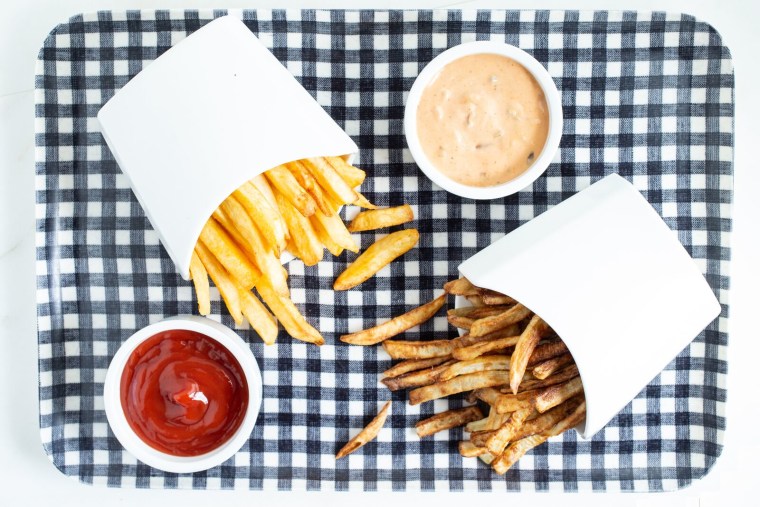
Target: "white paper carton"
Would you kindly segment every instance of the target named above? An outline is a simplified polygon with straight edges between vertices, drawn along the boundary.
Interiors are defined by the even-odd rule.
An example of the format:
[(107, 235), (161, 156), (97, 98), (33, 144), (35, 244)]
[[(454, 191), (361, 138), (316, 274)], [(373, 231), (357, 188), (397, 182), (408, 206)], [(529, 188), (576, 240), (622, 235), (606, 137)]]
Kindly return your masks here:
[(587, 413), (585, 424), (577, 429), (587, 439), (601, 429), (629, 402), (720, 313), (720, 305), (698, 268), (670, 229), (638, 191), (619, 175), (610, 175), (515, 230), (460, 265), (459, 271), (474, 284), (510, 295), (542, 317), (566, 343), (578, 366), (586, 395)]
[(103, 106), (98, 115), (103, 135), (119, 165), (130, 181), (133, 190), (181, 275), (188, 279), (191, 255), (204, 223), (223, 200), (245, 181), (268, 169), (292, 160), (318, 156), (343, 156), (357, 153), (357, 146), (285, 68), (238, 18), (226, 16), (214, 20), (173, 47), (135, 76)]

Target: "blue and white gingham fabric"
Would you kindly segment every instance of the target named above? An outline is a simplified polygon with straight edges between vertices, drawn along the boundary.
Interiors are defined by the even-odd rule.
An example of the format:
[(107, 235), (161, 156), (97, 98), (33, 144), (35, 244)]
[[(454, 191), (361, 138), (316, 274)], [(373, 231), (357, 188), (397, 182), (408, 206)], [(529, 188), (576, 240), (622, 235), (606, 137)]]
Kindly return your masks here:
[[(36, 182), (40, 424), (44, 447), (57, 468), (82, 482), (140, 488), (367, 490), (653, 491), (678, 489), (705, 475), (720, 454), (725, 424), (726, 362), (733, 156), (734, 79), (730, 54), (713, 27), (687, 16), (663, 13), (544, 11), (303, 11), (261, 10), (236, 13), (361, 147), (356, 163), (369, 172), (361, 191), (380, 206), (411, 203), (421, 235), (419, 245), (371, 280), (348, 292), (332, 292), (332, 280), (355, 256), (349, 252), (306, 269), (299, 260), (288, 265), (294, 301), (328, 341), (322, 348), (294, 342), (283, 333), (275, 347), (264, 347), (247, 326), (237, 330), (248, 341), (263, 371), (264, 401), (256, 427), (247, 444), (229, 462), (205, 472), (179, 476), (151, 469), (124, 451), (107, 426), (101, 389), (108, 364), (121, 342), (142, 326), (174, 314), (193, 313), (196, 307), (190, 284), (180, 278), (101, 136), (96, 118), (99, 108), (132, 77), (171, 46), (225, 11), (155, 11), (105, 12), (76, 16), (53, 30), (40, 51), (36, 81)], [(461, 428), (420, 440), (412, 428), (420, 418), (463, 403), (461, 397), (410, 407), (403, 392), (389, 393), (377, 380), (391, 362), (380, 348), (350, 346), (337, 341), (339, 334), (367, 327), (433, 298), (445, 281), (457, 275), (457, 264), (498, 238), (609, 173), (624, 175), (650, 201), (695, 259), (723, 306), (721, 315), (591, 441), (582, 441), (571, 431), (530, 452), (502, 478), (476, 459), (462, 459), (457, 451)], [(484, 202), (461, 199), (437, 188), (418, 171), (406, 147), (402, 127), (404, 99), (420, 69), (442, 50), (462, 42), (487, 39), (505, 41), (525, 49), (545, 65), (561, 91), (565, 117), (561, 149), (550, 169), (530, 187), (512, 197)], [(337, 462), (333, 454), (392, 397), (394, 410), (376, 442)], [(453, 335), (442, 313), (406, 338)], [(213, 318), (235, 326), (214, 291)], [(359, 236), (365, 248), (377, 238), (371, 231)]]

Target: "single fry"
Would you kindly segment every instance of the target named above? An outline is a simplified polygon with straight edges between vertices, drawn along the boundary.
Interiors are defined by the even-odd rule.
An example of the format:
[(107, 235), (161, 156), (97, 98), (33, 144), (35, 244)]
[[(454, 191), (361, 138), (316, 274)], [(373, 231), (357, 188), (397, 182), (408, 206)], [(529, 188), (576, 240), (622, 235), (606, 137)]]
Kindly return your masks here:
[(548, 377), (565, 366), (574, 362), (571, 354), (563, 354), (535, 365), (532, 369), (532, 375), (538, 379), (544, 379)]
[(428, 303), (407, 312), (377, 326), (353, 333), (341, 336), (341, 341), (352, 344), (363, 345), (371, 345), (379, 343), (401, 333), (430, 319), (441, 308), (445, 301), (445, 295), (441, 295)]
[(343, 253), (344, 249), (342, 246), (337, 243), (316, 217), (319, 212), (309, 217), (309, 219), (318, 239), (333, 256), (339, 256)]
[(483, 301), (487, 305), (506, 305), (515, 304), (516, 302), (513, 298), (489, 289), (484, 289), (480, 288), (478, 291)]
[(528, 325), (519, 338), (511, 358), (509, 377), (510, 381), (509, 383), (513, 393), (517, 393), (531, 355), (536, 346), (544, 334), (549, 328), (548, 324), (537, 315), (533, 315)]
[(281, 213), (288, 227), (290, 234), (290, 240), (304, 264), (308, 266), (316, 265), (322, 259), (323, 253), (323, 247), (318, 238), (310, 221), (302, 214), (280, 193), (276, 193), (275, 197)]
[[(204, 226), (200, 235), (200, 240), (220, 263), (239, 284), (249, 290), (255, 286), (256, 282), (261, 276), (260, 270), (250, 262), (242, 250), (216, 220), (211, 216)], [(201, 257), (205, 264), (205, 260)]]
[(416, 425), (416, 432), (420, 438), (432, 435), (438, 432), (467, 424), (469, 422), (482, 418), (483, 414), (477, 404), (462, 408), (449, 410), (420, 421)]
[(509, 370), (510, 356), (502, 355), (488, 355), (469, 360), (459, 361), (451, 365), (438, 376), (438, 381), (445, 381), (457, 376), (481, 371), (500, 370)]
[(478, 457), (488, 452), (485, 447), (481, 447), (475, 446), (472, 442), (464, 440), (459, 442), (458, 447), (460, 455), (464, 457)]
[(355, 287), (368, 279), (389, 263), (415, 246), (419, 238), (419, 232), (415, 229), (405, 229), (385, 236), (366, 249), (334, 282), (334, 290), (346, 290)]
[(454, 349), (454, 344), (453, 340), (408, 341), (402, 340), (387, 340), (383, 342), (383, 347), (390, 356), (394, 359), (424, 359), (438, 357), (449, 357)]
[(195, 251), (208, 272), (209, 275), (219, 291), (235, 323), (239, 325), (243, 323), (243, 316), (239, 299), (238, 288), (232, 280), (230, 276), (219, 261), (207, 247), (204, 243), (199, 241), (196, 245)]
[(416, 387), (428, 386), (435, 383), (439, 373), (452, 363), (452, 361), (448, 361), (440, 365), (411, 372), (395, 377), (382, 379), (381, 381), (389, 390), (394, 391)]
[(535, 403), (536, 410), (542, 413), (579, 394), (583, 392), (582, 379), (578, 376), (565, 383), (548, 387), (542, 390), (536, 398)]
[(540, 391), (529, 391), (516, 394), (518, 395), (508, 394), (503, 394), (495, 389), (478, 389), (475, 393), (476, 397), (487, 403), (499, 414), (507, 414), (523, 408), (533, 406)]
[(512, 324), (519, 322), (533, 314), (531, 311), (519, 303), (503, 313), (476, 320), (472, 325), (470, 329), (470, 334), (474, 336), (484, 335)]
[(481, 342), (454, 350), (452, 354), (456, 359), (463, 360), (468, 360), (476, 358), (490, 352), (501, 350), (515, 346), (519, 339), (519, 336), (508, 336), (492, 340)]
[[(265, 201), (258, 200), (254, 201), (256, 203), (269, 204), (269, 208), (273, 214), (271, 215), (276, 234), (277, 239), (280, 252), (284, 251), (289, 234), (286, 224), (279, 211), (274, 194), (268, 182), (263, 174), (259, 174), (237, 190), (245, 191), (243, 189), (251, 185), (255, 187), (265, 199)], [(252, 198), (254, 194), (252, 194), (248, 197)]]
[(312, 217), (318, 222), (327, 235), (336, 243), (341, 247), (355, 253), (359, 253), (359, 247), (356, 243), (348, 230), (339, 215), (335, 214), (331, 216), (326, 215), (318, 210)]
[(446, 293), (454, 295), (469, 296), (474, 296), (479, 295), (478, 288), (471, 283), (467, 278), (463, 277), (458, 279), (452, 280), (444, 284), (443, 288)]
[(350, 164), (344, 159), (341, 157), (325, 157), (326, 160), (341, 177), (351, 188), (355, 188), (360, 185), (366, 179), (366, 172)]
[(583, 400), (581, 396), (577, 396), (525, 422), (522, 427), (517, 430), (513, 436), (513, 440), (518, 440), (531, 435), (545, 433), (561, 421), (571, 415)]
[(286, 167), (291, 173), (302, 188), (307, 191), (314, 200), (317, 206), (317, 209), (326, 215), (333, 216), (336, 210), (332, 208), (327, 199), (323, 190), (311, 173), (304, 167), (301, 161), (296, 160), (287, 164)]
[(407, 204), (396, 207), (377, 209), (359, 212), (347, 228), (351, 233), (371, 230), (399, 225), (410, 221), (414, 219), (414, 214), (412, 208)]
[(194, 250), (191, 257), (190, 268), (190, 273), (195, 289), (198, 304), (199, 314), (205, 316), (210, 314), (210, 289), (207, 270)]
[(567, 353), (568, 351), (567, 347), (563, 341), (555, 341), (554, 342), (542, 343), (535, 348), (529, 359), (528, 366), (536, 365), (547, 360), (558, 356)]
[(505, 473), (526, 453), (531, 449), (545, 442), (548, 437), (541, 435), (531, 435), (513, 443), (503, 452), (501, 456), (494, 460), (491, 464), (494, 471), (502, 476)]
[(243, 207), (252, 221), (260, 232), (270, 249), (278, 256), (284, 247), (285, 235), (284, 223), (278, 211), (269, 202), (261, 191), (252, 182), (247, 182), (233, 192), (232, 197), (238, 201)]
[(259, 336), (266, 345), (272, 345), (275, 341), (278, 334), (278, 329), (277, 322), (274, 317), (254, 295), (249, 291), (239, 288), (239, 293), (242, 313)]
[(286, 330), (292, 337), (302, 341), (319, 345), (324, 344), (324, 339), (320, 333), (308, 323), (291, 300), (288, 298), (280, 296), (266, 280), (262, 280), (262, 282), (257, 286), (257, 290), (262, 299)]
[(343, 179), (333, 167), (323, 158), (309, 158), (301, 160), (304, 166), (313, 176), (325, 191), (341, 204), (350, 204), (356, 201), (358, 197), (357, 192), (347, 183)]
[(340, 449), (336, 455), (337, 460), (355, 451), (375, 438), (384, 425), (390, 410), (391, 404), (390, 399), (383, 407), (374, 419), (358, 434), (349, 441), (344, 447)]
[(459, 376), (447, 381), (425, 386), (412, 390), (409, 394), (409, 401), (411, 405), (416, 405), (428, 401), (475, 389), (503, 384), (506, 380), (505, 372), (497, 370), (493, 371), (480, 372)]
[(440, 365), (448, 360), (448, 356), (423, 359), (411, 359), (400, 362), (383, 372), (384, 378), (390, 378), (397, 377), (404, 374)]
[(578, 425), (585, 419), (586, 409), (586, 403), (584, 399), (571, 414), (558, 423), (551, 429), (547, 432), (548, 436), (556, 436)]
[(378, 209), (378, 207), (372, 203), (360, 192), (356, 189), (357, 199), (351, 204), (362, 208), (371, 210)]
[(313, 215), (317, 208), (315, 201), (307, 191), (302, 187), (298, 183), (291, 173), (285, 166), (277, 166), (265, 172), (264, 175), (272, 186), (296, 209), (305, 217)]
[(526, 391), (540, 389), (565, 382), (579, 376), (579, 372), (577, 366), (573, 364), (544, 379), (523, 380), (520, 385), (520, 391)]

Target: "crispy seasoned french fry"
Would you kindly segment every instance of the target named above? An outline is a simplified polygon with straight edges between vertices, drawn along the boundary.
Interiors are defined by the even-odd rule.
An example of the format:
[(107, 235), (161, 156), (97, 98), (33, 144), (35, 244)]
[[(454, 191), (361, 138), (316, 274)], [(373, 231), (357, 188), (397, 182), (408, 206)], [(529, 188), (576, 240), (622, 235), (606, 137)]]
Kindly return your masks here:
[(207, 271), (206, 270), (196, 252), (194, 251), (191, 257), (190, 270), (191, 277), (195, 287), (196, 296), (198, 301), (199, 315), (210, 315), (210, 289)]
[(478, 343), (487, 342), (502, 338), (517, 336), (521, 333), (521, 326), (518, 324), (514, 324), (489, 334), (480, 336), (473, 336), (468, 333), (454, 339), (457, 343), (457, 347), (467, 347)]
[(359, 253), (359, 247), (356, 243), (348, 230), (339, 215), (335, 214), (328, 216), (318, 210), (313, 217), (321, 226), (328, 236), (341, 247), (355, 253)]
[(586, 403), (584, 399), (571, 414), (558, 423), (551, 429), (547, 432), (548, 436), (556, 436), (578, 425), (585, 419), (586, 409)]
[(532, 369), (532, 375), (538, 379), (545, 379), (560, 369), (569, 364), (573, 363), (572, 355), (568, 354), (563, 354), (535, 365)]
[(527, 421), (514, 433), (513, 440), (518, 440), (531, 435), (544, 433), (551, 429), (558, 423), (572, 414), (579, 404), (583, 401), (582, 396), (577, 396)]
[(361, 184), (366, 177), (366, 172), (348, 163), (346, 160), (341, 157), (324, 157), (327, 161), (351, 188), (355, 188)]
[(419, 238), (419, 232), (415, 229), (406, 229), (389, 234), (382, 238), (369, 247), (350, 265), (338, 277), (334, 283), (334, 290), (345, 290), (355, 287), (368, 279), (396, 258), (402, 255), (415, 246)]
[(486, 305), (508, 305), (516, 303), (514, 299), (510, 297), (489, 289), (485, 289), (479, 288), (478, 292), (481, 297), (483, 301)]
[(282, 194), (276, 193), (275, 197), (281, 213), (287, 225), (290, 232), (290, 240), (304, 264), (310, 266), (317, 264), (322, 259), (323, 253), (323, 247), (318, 238), (316, 233), (309, 220), (296, 209), (292, 205)]
[(350, 204), (356, 201), (358, 197), (357, 192), (347, 183), (343, 179), (338, 173), (325, 159), (317, 157), (318, 158), (309, 158), (301, 160), (304, 166), (314, 177), (325, 191), (341, 204)]
[(541, 444), (547, 440), (547, 437), (542, 435), (531, 435), (515, 442), (508, 446), (501, 456), (494, 460), (491, 464), (494, 471), (501, 475), (507, 472), (515, 462), (531, 449)]
[(317, 206), (314, 200), (308, 192), (302, 187), (298, 183), (290, 171), (284, 166), (278, 166), (268, 170), (264, 174), (269, 182), (298, 212), (305, 217), (311, 216), (316, 211)]
[(530, 316), (533, 313), (523, 305), (518, 303), (503, 313), (479, 319), (474, 322), (470, 329), (470, 334), (474, 336), (484, 335), (507, 326), (518, 322)]
[(449, 281), (443, 287), (445, 292), (452, 295), (471, 296), (479, 295), (478, 288), (473, 285), (467, 278), (461, 276), (461, 278)]
[(349, 441), (344, 447), (340, 449), (336, 455), (337, 460), (355, 451), (375, 438), (379, 433), (385, 422), (390, 410), (391, 405), (391, 401), (389, 400), (371, 422), (358, 434)]
[(576, 377), (563, 384), (554, 385), (543, 389), (537, 397), (535, 401), (536, 410), (543, 412), (553, 407), (558, 405), (566, 400), (583, 392), (582, 382), (580, 377)]
[(414, 219), (414, 214), (412, 208), (407, 204), (396, 207), (377, 209), (360, 212), (347, 227), (350, 232), (358, 232), (372, 230), (399, 225), (410, 221)]
[(438, 374), (450, 364), (452, 364), (451, 360), (440, 365), (411, 372), (395, 377), (382, 379), (381, 382), (392, 391), (430, 385), (436, 381)]
[(473, 443), (469, 441), (464, 440), (459, 442), (458, 447), (460, 455), (464, 457), (477, 457), (488, 452), (484, 447), (476, 447)]
[(508, 370), (510, 362), (510, 356), (502, 355), (488, 355), (469, 360), (459, 361), (451, 365), (438, 376), (438, 381), (445, 381), (457, 376), (465, 374), (474, 373), (479, 371), (500, 370)]
[(432, 435), (438, 432), (467, 424), (469, 422), (482, 418), (483, 414), (477, 405), (473, 405), (467, 407), (449, 410), (420, 421), (416, 425), (416, 432), (420, 438)]
[(527, 327), (520, 336), (513, 353), (511, 359), (509, 376), (510, 380), (510, 386), (514, 394), (517, 393), (531, 355), (543, 335), (549, 328), (548, 324), (537, 315), (533, 315)]
[(520, 385), (519, 391), (527, 391), (536, 389), (540, 389), (565, 382), (578, 376), (579, 372), (577, 366), (573, 364), (544, 379), (523, 380)]
[(468, 360), (476, 358), (490, 352), (501, 350), (515, 346), (519, 339), (519, 335), (517, 336), (509, 336), (488, 341), (481, 342), (454, 350), (453, 349), (452, 354), (456, 359), (463, 360)]
[(261, 191), (254, 185), (250, 181), (246, 183), (234, 191), (232, 195), (243, 207), (255, 226), (260, 232), (269, 248), (274, 252), (275, 256), (279, 256), (284, 247), (286, 235), (285, 225), (278, 210), (272, 207)]
[(444, 382), (437, 383), (412, 390), (409, 394), (409, 401), (411, 405), (416, 405), (424, 402), (475, 389), (503, 384), (506, 380), (506, 376), (504, 371), (497, 370), (480, 372), (459, 376)]
[(534, 350), (529, 359), (528, 366), (532, 366), (552, 358), (568, 352), (567, 346), (561, 341), (556, 341), (552, 342), (539, 344)]
[(372, 203), (360, 192), (356, 189), (357, 198), (352, 204), (359, 207), (366, 209), (373, 210), (378, 209), (378, 207)]
[(287, 164), (286, 167), (291, 173), (302, 188), (308, 192), (315, 202), (319, 211), (328, 216), (333, 216), (336, 210), (332, 208), (325, 195), (321, 187), (313, 176), (303, 165), (301, 161), (296, 160)]
[[(266, 204), (270, 205), (263, 211), (269, 218), (274, 229), (280, 253), (285, 250), (286, 244), (289, 237), (289, 231), (276, 203), (276, 199), (270, 185), (263, 174), (259, 174), (238, 189), (244, 193), (252, 200), (255, 205), (265, 206)], [(264, 198), (264, 200), (258, 199), (255, 193), (245, 191), (251, 186), (255, 187)]]
[(337, 243), (330, 235), (316, 217), (317, 213), (308, 218), (309, 219), (318, 239), (330, 253), (337, 257), (343, 254), (344, 248)]
[(289, 297), (289, 289), (287, 283), (287, 272), (272, 249), (265, 241), (260, 231), (254, 224), (243, 205), (233, 195), (227, 198), (221, 205), (222, 210), (242, 237), (248, 243), (253, 260), (262, 272), (263, 276), (267, 277), (276, 291), (282, 296)]
[[(250, 262), (241, 249), (216, 220), (211, 216), (204, 226), (200, 235), (200, 240), (236, 281), (240, 285), (250, 290), (261, 276), (260, 270)], [(201, 257), (205, 264), (205, 260)]]
[(448, 360), (449, 356), (447, 356), (422, 359), (411, 359), (400, 362), (383, 372), (384, 378), (390, 378), (397, 377), (404, 374), (440, 365)]
[(517, 430), (521, 427), (528, 417), (534, 411), (533, 407), (526, 407), (513, 412), (507, 421), (490, 436), (486, 441), (486, 447), (491, 454), (495, 456), (500, 456), (503, 452), (507, 445), (512, 439)]
[(382, 342), (430, 319), (441, 308), (445, 301), (445, 295), (441, 295), (433, 300), (404, 314), (398, 316), (380, 325), (360, 331), (341, 336), (340, 340), (346, 343), (361, 345), (370, 345)]
[(476, 397), (489, 404), (497, 413), (504, 414), (513, 412), (522, 408), (533, 406), (540, 391), (529, 391), (516, 394), (518, 395), (508, 394), (503, 394), (495, 389), (478, 389), (475, 393)]
[(274, 343), (278, 334), (278, 329), (277, 322), (274, 317), (254, 295), (249, 291), (239, 288), (239, 293), (242, 313), (259, 336), (266, 345), (270, 345)]
[(239, 299), (238, 288), (232, 280), (230, 276), (219, 261), (203, 242), (196, 243), (195, 251), (208, 272), (209, 275), (219, 291), (235, 323), (239, 325), (243, 323), (243, 316)]
[(485, 317), (500, 314), (511, 308), (512, 305), (494, 305), (490, 306), (484, 306), (478, 307), (470, 306), (451, 309), (447, 310), (447, 316), (457, 316), (471, 318), (475, 320)]
[(383, 342), (383, 347), (388, 354), (394, 359), (423, 359), (435, 357), (447, 357), (451, 355), (455, 345), (452, 340), (409, 341), (401, 340), (387, 340)]
[(282, 297), (274, 290), (267, 280), (262, 280), (257, 287), (260, 296), (285, 329), (293, 338), (318, 345), (324, 344), (324, 340), (321, 334), (308, 323), (289, 298)]

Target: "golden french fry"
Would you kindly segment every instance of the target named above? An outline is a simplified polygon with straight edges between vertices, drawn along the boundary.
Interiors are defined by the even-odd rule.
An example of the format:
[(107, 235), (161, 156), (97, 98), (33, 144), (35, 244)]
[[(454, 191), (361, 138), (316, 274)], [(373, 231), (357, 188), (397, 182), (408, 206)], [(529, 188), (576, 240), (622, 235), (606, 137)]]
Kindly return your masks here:
[(467, 278), (463, 277), (458, 279), (452, 280), (444, 284), (443, 288), (446, 293), (454, 295), (467, 296), (474, 296), (479, 295), (478, 288), (471, 283)]
[(380, 325), (360, 331), (341, 336), (340, 340), (346, 343), (361, 345), (371, 345), (379, 343), (401, 333), (430, 319), (441, 308), (445, 301), (445, 295), (441, 295), (433, 300), (404, 314), (398, 316)]
[(503, 313), (479, 319), (474, 322), (470, 329), (470, 334), (474, 336), (484, 335), (512, 324), (519, 322), (533, 314), (531, 311), (519, 303)]
[(475, 320), (485, 317), (500, 314), (511, 308), (511, 305), (494, 305), (492, 306), (485, 306), (477, 307), (471, 306), (451, 309), (447, 310), (447, 316), (454, 316), (471, 318)]
[(420, 370), (411, 372), (395, 377), (382, 379), (381, 382), (392, 391), (416, 387), (427, 386), (435, 383), (439, 373), (445, 369), (448, 365), (452, 364), (452, 361), (448, 361), (438, 366), (427, 368)]
[(372, 203), (360, 192), (356, 189), (357, 198), (352, 204), (359, 207), (366, 209), (373, 210), (378, 209), (378, 206)]
[(477, 343), (468, 346), (462, 347), (452, 351), (452, 355), (457, 359), (462, 360), (471, 360), (490, 352), (501, 350), (512, 347), (519, 341), (519, 335), (517, 336), (509, 336), (487, 341)]
[(472, 442), (464, 440), (466, 441), (460, 441), (458, 445), (459, 453), (464, 457), (478, 457), (488, 452), (484, 447), (479, 447), (475, 446)]
[(261, 276), (260, 270), (250, 262), (245, 254), (230, 236), (212, 216), (204, 226), (200, 235), (200, 240), (236, 281), (240, 285), (250, 290)]
[(521, 382), (519, 390), (522, 391), (526, 391), (540, 389), (565, 382), (580, 375), (577, 366), (573, 364), (559, 371), (554, 374), (543, 379), (525, 380)]
[(558, 423), (551, 429), (547, 432), (548, 436), (556, 436), (578, 425), (585, 419), (586, 409), (586, 403), (584, 399), (571, 414)]
[(207, 247), (203, 242), (198, 242), (195, 247), (195, 251), (203, 264), (212, 280), (218, 289), (235, 323), (239, 325), (243, 323), (243, 316), (239, 299), (238, 289), (221, 263)]
[(510, 380), (510, 386), (514, 394), (517, 393), (531, 355), (540, 340), (549, 327), (547, 323), (537, 315), (533, 315), (527, 327), (520, 336), (513, 353), (511, 359), (509, 376)]
[(265, 172), (264, 175), (272, 186), (296, 209), (305, 217), (311, 216), (316, 211), (317, 206), (314, 200), (308, 192), (300, 186), (289, 170), (284, 166), (277, 166)]
[(415, 246), (419, 238), (419, 232), (415, 229), (406, 229), (389, 234), (382, 238), (369, 247), (350, 265), (338, 277), (334, 283), (334, 290), (348, 290), (364, 282), (392, 261), (405, 253)]
[(533, 376), (539, 379), (545, 379), (568, 364), (573, 363), (572, 355), (568, 354), (564, 354), (559, 356), (549, 359), (533, 366), (532, 371)]
[(531, 435), (513, 443), (503, 452), (501, 456), (494, 460), (491, 464), (494, 471), (501, 475), (507, 472), (512, 465), (531, 449), (541, 444), (547, 440), (547, 437), (542, 435)]
[(328, 216), (333, 216), (335, 211), (327, 199), (323, 190), (311, 173), (304, 167), (301, 161), (297, 160), (287, 164), (286, 167), (291, 173), (302, 188), (308, 192), (315, 201), (318, 210)]
[(352, 221), (347, 228), (351, 232), (358, 232), (379, 229), (379, 228), (396, 226), (410, 221), (414, 219), (414, 214), (412, 208), (407, 204), (396, 207), (377, 209), (360, 212)]
[(384, 378), (390, 378), (397, 377), (404, 374), (440, 365), (448, 360), (448, 355), (443, 357), (436, 357), (424, 359), (411, 359), (400, 362), (383, 372)]
[(198, 304), (199, 314), (205, 316), (210, 314), (210, 287), (207, 272), (196, 252), (194, 251), (191, 257), (190, 269), (190, 273), (195, 289)]
[(551, 386), (543, 389), (536, 398), (535, 403), (536, 411), (543, 412), (558, 405), (566, 400), (571, 398), (583, 392), (583, 388), (580, 376), (577, 376), (565, 383)]
[(272, 285), (279, 294), (286, 297), (290, 294), (287, 282), (287, 272), (278, 258), (268, 244), (266, 244), (259, 230), (254, 224), (243, 205), (233, 195), (227, 198), (221, 205), (221, 209), (250, 247), (250, 251), (253, 259), (263, 275), (267, 277)]
[(502, 414), (510, 413), (520, 409), (533, 406), (540, 391), (529, 391), (516, 394), (503, 394), (495, 389), (480, 388), (474, 393), (477, 398), (489, 404), (497, 413)]
[(346, 160), (341, 157), (325, 157), (326, 160), (341, 177), (351, 188), (355, 188), (361, 184), (366, 177), (365, 171), (355, 167), (347, 162)]
[(375, 438), (385, 423), (387, 417), (390, 410), (391, 402), (389, 399), (377, 415), (363, 430), (349, 441), (344, 447), (340, 449), (336, 455), (337, 460), (355, 451)]
[(314, 177), (323, 189), (341, 204), (350, 204), (357, 200), (358, 196), (355, 190), (348, 184), (343, 179), (338, 173), (325, 159), (317, 157), (318, 158), (309, 158), (301, 160), (304, 166)]
[(534, 434), (541, 434), (546, 432), (552, 428), (558, 423), (572, 414), (580, 403), (583, 401), (582, 396), (577, 396), (539, 415), (535, 418), (527, 421), (514, 433), (513, 438), (515, 441)]
[(480, 372), (459, 376), (444, 382), (438, 382), (434, 384), (417, 388), (413, 390), (409, 393), (409, 401), (411, 405), (416, 405), (424, 402), (475, 389), (503, 384), (506, 380), (506, 376), (504, 371), (497, 370)]
[(508, 305), (516, 303), (514, 299), (510, 297), (491, 290), (485, 289), (479, 289), (479, 292), (484, 304), (487, 305)]
[(456, 343), (451, 340), (410, 341), (400, 340), (387, 340), (383, 342), (383, 347), (388, 354), (394, 359), (424, 359), (436, 357), (447, 357), (451, 355)]
[(328, 216), (318, 210), (313, 217), (321, 226), (329, 237), (341, 247), (355, 253), (359, 253), (359, 247), (356, 243), (348, 230), (339, 215), (335, 214)]
[(308, 323), (291, 300), (281, 296), (274, 290), (267, 280), (263, 280), (257, 285), (257, 290), (262, 299), (286, 330), (292, 337), (302, 341), (319, 345), (324, 344), (324, 340), (321, 334)]
[(318, 239), (333, 256), (340, 256), (345, 249), (336, 242), (325, 229), (323, 225), (316, 218), (317, 213), (308, 218), (309, 219)]
[(438, 381), (443, 381), (448, 380), (457, 376), (481, 371), (500, 370), (509, 370), (510, 356), (502, 355), (488, 355), (469, 360), (459, 361), (451, 365), (438, 376)]
[(473, 405), (467, 407), (449, 410), (420, 421), (415, 425), (416, 431), (420, 438), (432, 435), (438, 432), (467, 424), (469, 422), (482, 418), (483, 414), (477, 405)]
[(468, 333), (454, 339), (457, 343), (457, 347), (466, 347), (480, 343), (493, 341), (502, 338), (515, 336), (519, 336), (521, 332), (521, 326), (518, 324), (514, 324), (488, 334), (480, 336), (473, 336)]
[(296, 249), (301, 259), (305, 265), (310, 266), (317, 264), (322, 259), (323, 253), (323, 247), (318, 238), (316, 233), (309, 220), (295, 209), (289, 201), (281, 193), (276, 193), (275, 197), (281, 213), (287, 225), (290, 232), (290, 240)]
[(491, 454), (495, 456), (500, 456), (503, 452), (509, 442), (512, 440), (515, 433), (521, 427), (528, 417), (534, 411), (533, 407), (528, 407), (514, 411), (506, 422), (489, 437), (486, 442), (486, 447)]
[[(245, 193), (245, 189), (253, 185), (266, 200), (254, 200), (254, 204), (269, 204), (268, 209), (264, 212), (271, 216), (271, 217), (280, 252), (284, 251), (289, 237), (289, 232), (286, 224), (280, 213), (273, 190), (263, 174), (259, 174), (238, 189)], [(248, 199), (253, 199), (255, 194), (251, 192)]]
[(249, 291), (239, 288), (239, 293), (242, 313), (259, 336), (266, 345), (270, 345), (274, 343), (278, 334), (278, 328), (277, 323), (274, 317), (254, 295)]

